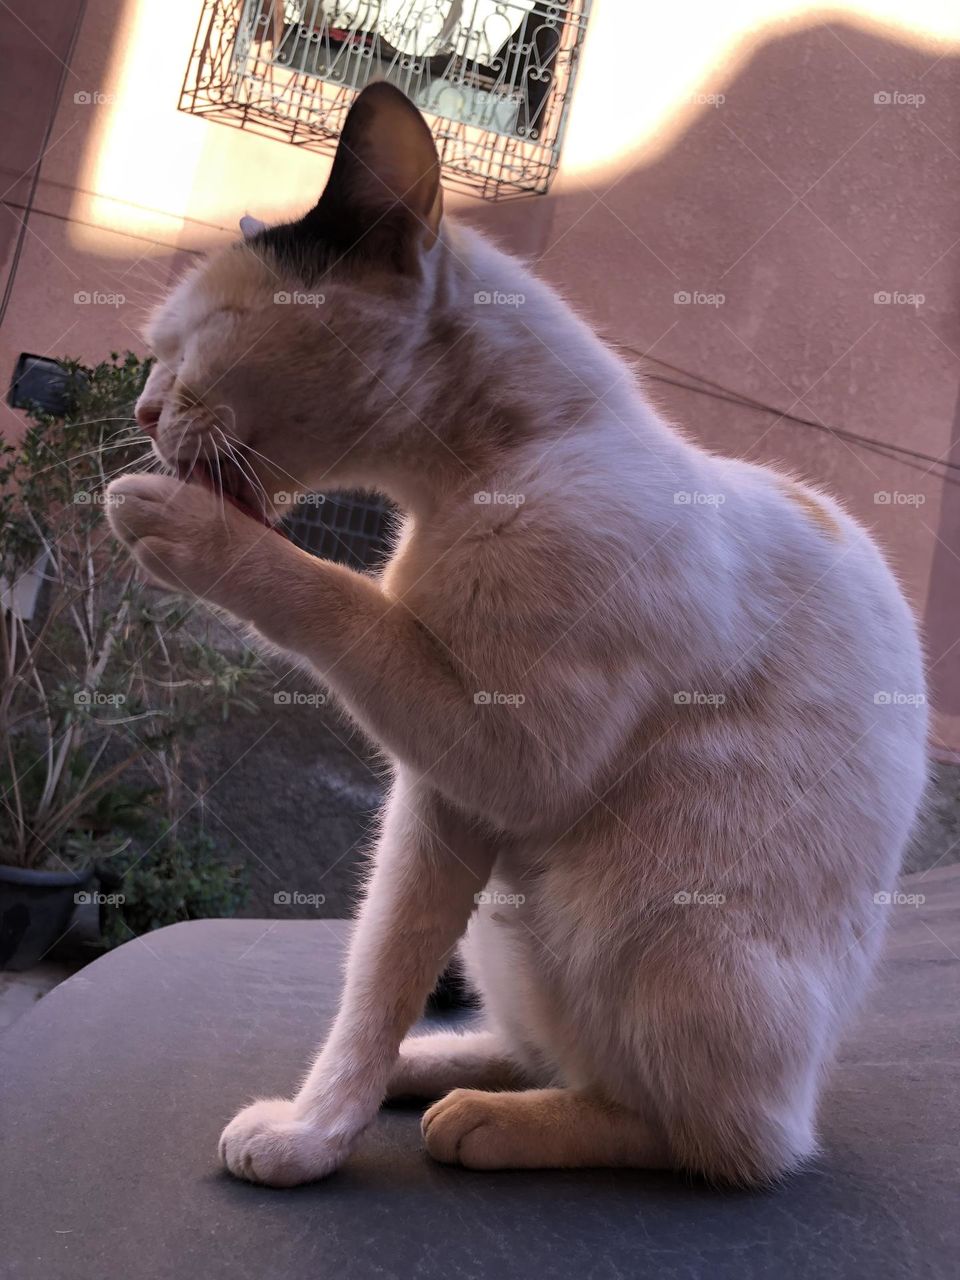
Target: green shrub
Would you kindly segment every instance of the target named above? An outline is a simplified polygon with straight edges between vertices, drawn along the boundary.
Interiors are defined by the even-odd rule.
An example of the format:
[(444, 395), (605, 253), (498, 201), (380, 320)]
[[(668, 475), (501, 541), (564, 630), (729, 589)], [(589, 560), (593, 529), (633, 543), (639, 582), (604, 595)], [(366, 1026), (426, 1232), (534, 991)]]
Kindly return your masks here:
[(250, 706), (243, 689), (259, 667), (254, 655), (229, 656), (208, 641), (203, 612), (194, 604), (141, 584), (126, 550), (112, 536), (104, 516), (104, 488), (111, 474), (157, 464), (134, 418), (134, 406), (150, 367), (130, 353), (92, 367), (65, 360), (73, 396), (63, 417), (32, 409), (21, 437), (0, 442), (0, 861), (35, 868), (77, 865), (121, 848), (152, 806), (175, 830), (184, 805), (181, 777), (189, 744), (198, 729), (237, 705)]
[[(211, 838), (202, 832), (158, 843), (143, 856), (127, 851), (112, 858), (100, 871), (101, 886), (108, 899), (102, 909), (103, 938), (106, 945), (112, 947), (155, 929), (180, 921), (232, 915), (242, 908), (249, 896), (244, 868), (222, 861)], [(114, 895), (119, 899), (115, 903), (108, 900)]]

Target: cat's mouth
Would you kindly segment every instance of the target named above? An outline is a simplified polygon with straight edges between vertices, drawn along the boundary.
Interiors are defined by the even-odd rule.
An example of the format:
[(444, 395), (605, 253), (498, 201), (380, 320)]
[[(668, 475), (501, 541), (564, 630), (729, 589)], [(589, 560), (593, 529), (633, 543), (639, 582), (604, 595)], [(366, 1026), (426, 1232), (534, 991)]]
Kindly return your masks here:
[(271, 529), (279, 519), (280, 514), (269, 500), (262, 483), (253, 481), (257, 474), (252, 470), (249, 460), (241, 457), (234, 446), (231, 457), (217, 451), (211, 459), (202, 455), (191, 461), (178, 460), (176, 464), (177, 476), (182, 481), (200, 483), (218, 497), (230, 503), (245, 515)]

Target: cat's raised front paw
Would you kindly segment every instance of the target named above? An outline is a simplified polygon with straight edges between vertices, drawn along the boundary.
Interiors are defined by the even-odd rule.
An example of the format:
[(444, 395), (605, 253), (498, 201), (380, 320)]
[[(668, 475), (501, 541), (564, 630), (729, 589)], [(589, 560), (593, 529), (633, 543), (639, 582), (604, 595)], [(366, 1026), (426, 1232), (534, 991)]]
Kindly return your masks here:
[(255, 568), (250, 554), (267, 532), (230, 505), (222, 506), (213, 494), (198, 483), (185, 483), (173, 477), (130, 473), (111, 482), (107, 490), (107, 518), (114, 535), (124, 543), (143, 571), (154, 581), (231, 608), (233, 578), (248, 578)]
[(220, 1159), (226, 1168), (237, 1177), (274, 1187), (289, 1187), (319, 1179), (333, 1172), (349, 1154), (354, 1134), (306, 1119), (293, 1100), (277, 1098), (258, 1101), (239, 1112), (225, 1128), (219, 1142)]

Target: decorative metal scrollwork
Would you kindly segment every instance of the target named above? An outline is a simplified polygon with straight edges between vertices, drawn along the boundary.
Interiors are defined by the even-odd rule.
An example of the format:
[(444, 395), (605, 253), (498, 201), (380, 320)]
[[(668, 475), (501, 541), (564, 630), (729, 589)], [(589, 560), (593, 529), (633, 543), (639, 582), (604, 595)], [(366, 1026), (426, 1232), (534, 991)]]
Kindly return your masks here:
[(546, 0), (205, 0), (180, 103), (181, 109), (321, 150), (332, 150), (354, 94), (373, 80), (387, 79), (408, 94), (431, 119), (447, 181), (489, 197), (546, 190), (558, 163), (564, 122), (591, 0), (551, 3)]

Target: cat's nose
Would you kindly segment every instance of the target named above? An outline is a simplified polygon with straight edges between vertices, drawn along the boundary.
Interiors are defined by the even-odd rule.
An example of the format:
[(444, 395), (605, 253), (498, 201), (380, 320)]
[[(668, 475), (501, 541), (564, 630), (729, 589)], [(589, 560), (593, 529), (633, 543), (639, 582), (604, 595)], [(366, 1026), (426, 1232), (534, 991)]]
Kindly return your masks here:
[(136, 404), (135, 416), (138, 423), (145, 433), (151, 435), (155, 433), (161, 414), (161, 406), (153, 402), (145, 402), (141, 400)]

